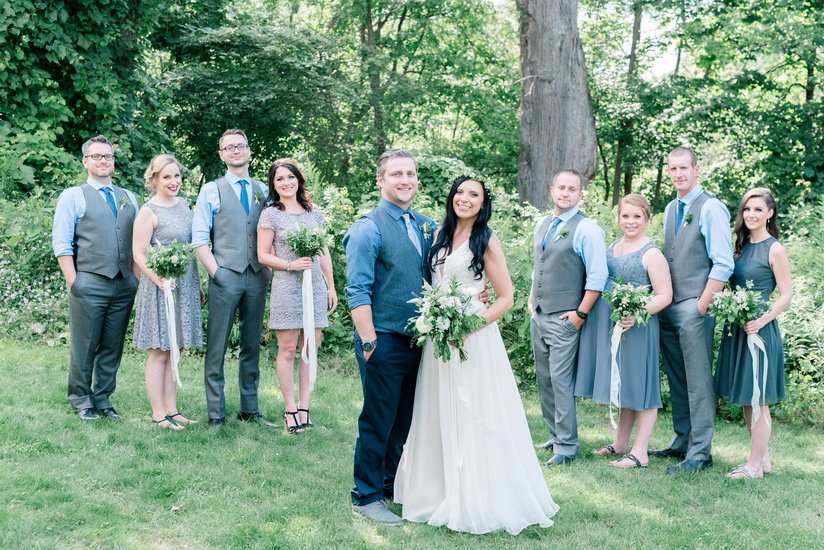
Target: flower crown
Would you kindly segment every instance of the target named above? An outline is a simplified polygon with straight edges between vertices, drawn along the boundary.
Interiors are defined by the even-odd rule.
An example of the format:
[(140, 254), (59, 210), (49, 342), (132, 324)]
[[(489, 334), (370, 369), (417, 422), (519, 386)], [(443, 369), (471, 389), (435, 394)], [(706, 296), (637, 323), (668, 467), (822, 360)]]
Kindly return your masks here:
[(485, 191), (490, 195), (490, 199), (494, 200), (494, 189), (486, 180), (489, 178), (483, 173), (476, 170), (472, 170), (459, 173), (453, 181), (457, 182), (460, 179), (476, 181), (481, 184)]

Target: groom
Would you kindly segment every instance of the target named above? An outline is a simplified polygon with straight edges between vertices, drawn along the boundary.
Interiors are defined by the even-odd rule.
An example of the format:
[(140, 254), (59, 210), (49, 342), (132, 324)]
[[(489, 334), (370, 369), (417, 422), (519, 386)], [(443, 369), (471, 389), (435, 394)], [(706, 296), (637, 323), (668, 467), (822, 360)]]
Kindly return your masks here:
[(354, 345), (363, 388), (363, 406), (358, 422), (354, 460), (354, 487), (351, 491), (354, 512), (386, 524), (400, 524), (402, 519), (388, 509), (384, 499), (392, 499), (395, 475), (410, 426), (421, 348), (412, 345), (412, 331), (406, 324), (415, 314), (415, 306), (407, 301), (422, 292), (423, 281), (431, 278), (424, 261), (431, 244), (431, 228), (435, 227), (434, 221), (409, 208), (418, 188), (417, 165), (409, 151), (391, 148), (380, 155), (377, 165), (377, 183), (380, 188), (381, 199), (377, 208), (354, 223), (345, 236), (343, 242), (347, 257), (347, 298), (355, 326)]

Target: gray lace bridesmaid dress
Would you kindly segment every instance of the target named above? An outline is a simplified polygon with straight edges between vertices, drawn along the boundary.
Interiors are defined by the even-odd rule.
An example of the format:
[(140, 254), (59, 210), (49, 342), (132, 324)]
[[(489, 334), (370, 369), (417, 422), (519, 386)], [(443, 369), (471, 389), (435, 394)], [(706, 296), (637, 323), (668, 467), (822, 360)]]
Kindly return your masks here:
[[(144, 349), (157, 349), (166, 351), (170, 349), (163, 291), (141, 272), (135, 307), (135, 323), (133, 346)], [(177, 336), (177, 342), (180, 347), (189, 348), (202, 346), (203, 340), (201, 315), (200, 288), (197, 264), (193, 255), (190, 266), (184, 276), (176, 280), (177, 286), (174, 290)], [(169, 244), (176, 239), (178, 243), (191, 243), (191, 228), (193, 216), (185, 200), (180, 197), (174, 206), (165, 207), (148, 202), (143, 206), (150, 208), (156, 214), (158, 222), (151, 239), (152, 246)]]
[[(303, 323), (301, 272), (273, 269), (270, 298), (269, 328), (277, 330), (286, 329), (302, 329)], [(286, 233), (304, 227), (321, 227), (325, 221), (319, 207), (313, 205), (312, 210), (295, 214), (279, 210), (274, 207), (268, 207), (262, 212), (257, 229), (270, 229), (274, 231), (273, 245), (275, 254), (279, 259), (294, 260), (298, 258), (286, 241)], [(328, 326), (327, 308), (328, 304), (326, 284), (322, 276), (319, 260), (316, 256), (312, 267), (313, 287), (314, 327), (324, 328)]]

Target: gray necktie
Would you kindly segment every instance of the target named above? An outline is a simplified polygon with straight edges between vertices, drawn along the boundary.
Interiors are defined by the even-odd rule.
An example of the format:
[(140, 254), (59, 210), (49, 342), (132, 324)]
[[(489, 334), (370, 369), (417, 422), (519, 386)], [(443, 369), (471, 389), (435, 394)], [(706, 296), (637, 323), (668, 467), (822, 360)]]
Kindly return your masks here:
[(404, 212), (402, 217), (406, 226), (407, 234), (410, 240), (414, 246), (419, 255), (422, 255), (421, 244), (418, 235), (414, 229), (411, 222), (411, 214), (408, 212)]

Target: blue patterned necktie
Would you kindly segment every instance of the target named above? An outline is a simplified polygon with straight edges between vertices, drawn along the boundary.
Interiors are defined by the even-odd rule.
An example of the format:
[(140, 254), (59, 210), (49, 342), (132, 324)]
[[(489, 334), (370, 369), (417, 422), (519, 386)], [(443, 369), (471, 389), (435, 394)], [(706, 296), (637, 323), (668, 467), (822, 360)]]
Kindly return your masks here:
[(249, 201), (248, 194), (246, 188), (246, 180), (239, 180), (240, 189), (240, 201), (248, 217), (250, 211)]
[(685, 204), (678, 198), (677, 207), (677, 211), (675, 223), (675, 234), (677, 235), (682, 223), (684, 214), (684, 210)]
[(412, 226), (410, 218), (411, 218), (411, 214), (408, 212), (404, 212), (402, 216), (406, 227), (407, 235), (417, 251), (419, 255), (422, 255), (422, 251), (420, 241), (418, 235)]
[(100, 187), (105, 194), (107, 203), (115, 217), (117, 217), (117, 208), (114, 199), (114, 195), (112, 189), (108, 187)]
[(554, 235), (555, 230), (559, 224), (561, 220), (560, 216), (555, 216), (543, 238), (542, 243), (542, 250), (546, 250), (545, 249), (548, 243), (551, 235)]

